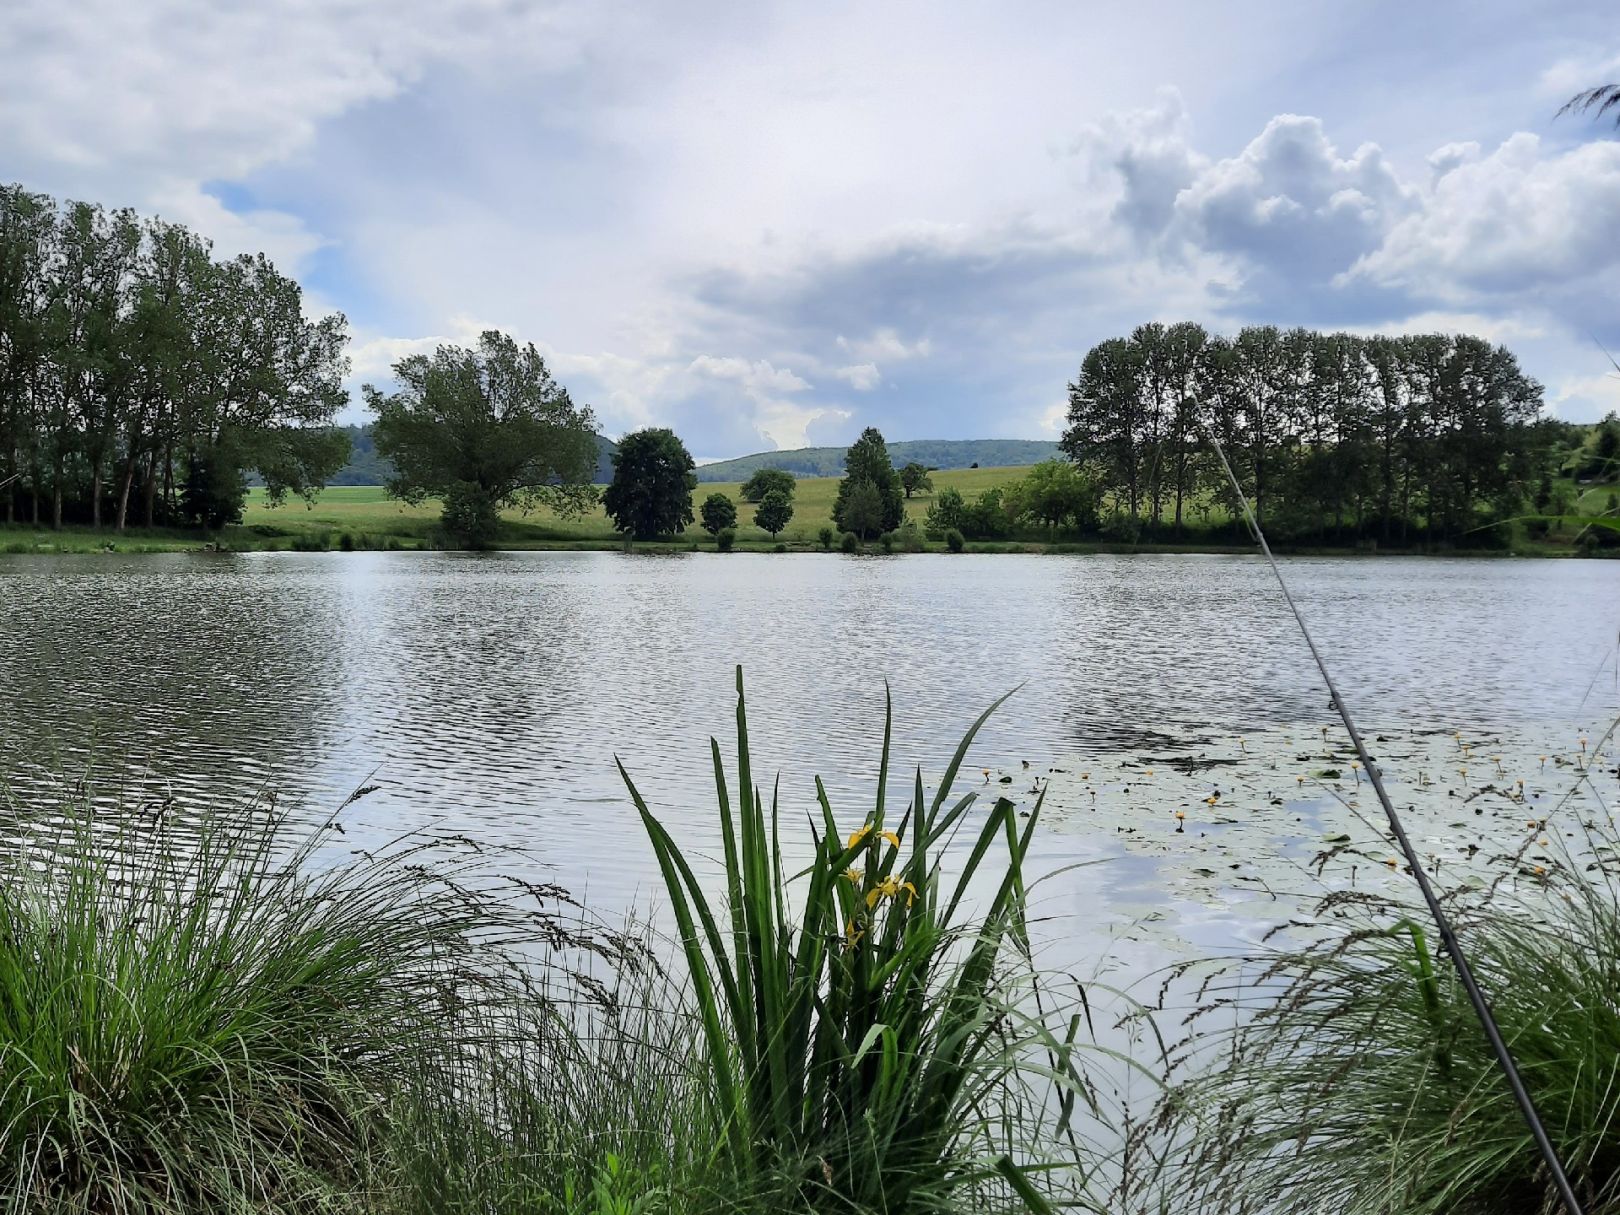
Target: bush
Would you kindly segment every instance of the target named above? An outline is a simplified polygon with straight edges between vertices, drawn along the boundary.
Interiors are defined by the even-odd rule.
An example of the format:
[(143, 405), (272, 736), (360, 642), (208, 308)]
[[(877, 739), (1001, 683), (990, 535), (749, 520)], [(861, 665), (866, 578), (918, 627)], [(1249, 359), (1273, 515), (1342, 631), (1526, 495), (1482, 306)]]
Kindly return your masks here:
[(348, 552), (354, 552), (356, 545), (354, 536), (346, 531), (339, 536), (339, 547), (341, 551)]
[(858, 552), (860, 548), (860, 541), (854, 532), (844, 532), (840, 542), (841, 551), (846, 554), (853, 554)]
[(324, 532), (313, 532), (296, 535), (292, 538), (291, 546), (294, 551), (308, 552), (319, 551), (327, 551), (330, 546), (330, 533)]
[(719, 530), (715, 535), (718, 552), (729, 552), (733, 550), (736, 537), (736, 529), (731, 527), (726, 527)]
[(955, 553), (960, 553), (964, 550), (965, 541), (961, 532), (953, 528), (945, 533), (945, 541), (950, 552)]
[(780, 554), (785, 553), (788, 551), (786, 543), (779, 542), (773, 547), (773, 552)]
[(925, 530), (930, 538), (938, 539), (951, 530), (961, 530), (965, 518), (966, 506), (962, 493), (952, 486), (941, 490), (928, 509), (925, 518)]
[(925, 547), (921, 531), (914, 521), (908, 519), (895, 534), (896, 540), (904, 552), (911, 553), (923, 552)]
[(884, 554), (892, 554), (895, 542), (895, 533), (891, 532), (883, 532), (879, 538), (880, 547)]
[(832, 547), (836, 534), (832, 526), (824, 525), (818, 529), (817, 537), (824, 551), (830, 551)]

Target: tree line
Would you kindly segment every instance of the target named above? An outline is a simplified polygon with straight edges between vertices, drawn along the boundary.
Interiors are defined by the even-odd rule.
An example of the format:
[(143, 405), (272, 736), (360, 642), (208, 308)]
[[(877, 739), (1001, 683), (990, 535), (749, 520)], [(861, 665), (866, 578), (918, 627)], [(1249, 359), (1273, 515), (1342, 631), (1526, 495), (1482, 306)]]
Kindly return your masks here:
[(1285, 537), (1316, 537), (1328, 542), (1450, 540), (1518, 512), (1542, 465), (1550, 432), (1537, 423), (1543, 392), (1507, 348), (1465, 335), (1378, 337), (1253, 325), (1228, 338), (1191, 323), (1151, 324), (1091, 348), (1069, 390), (1068, 426), (1060, 444), (1070, 458), (1093, 473), (1110, 496), (1115, 529), (1150, 534), (1182, 530), (1194, 513), (1206, 519), (1216, 505), (1231, 513), (1237, 505), (1216, 453), (1216, 440), (1264, 526)]
[(313, 491), (344, 463), (349, 445), (329, 424), (345, 400), (347, 323), (340, 314), (312, 320), (304, 315), (301, 288), (261, 254), (216, 260), (208, 241), (181, 225), (83, 202), (62, 203), (14, 185), (0, 185), (0, 521), (46, 523), (219, 525), (239, 517), (248, 469), (256, 470), (272, 496)]

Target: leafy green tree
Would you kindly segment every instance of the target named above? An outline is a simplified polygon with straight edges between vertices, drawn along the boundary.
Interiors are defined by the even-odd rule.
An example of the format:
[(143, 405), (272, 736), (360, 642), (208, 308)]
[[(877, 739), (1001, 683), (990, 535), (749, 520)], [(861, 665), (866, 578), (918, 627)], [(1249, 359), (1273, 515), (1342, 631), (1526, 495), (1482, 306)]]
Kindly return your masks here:
[(952, 530), (961, 530), (964, 521), (966, 506), (963, 496), (956, 487), (945, 487), (937, 496), (925, 515), (925, 531), (932, 538), (939, 538)]
[(395, 469), (386, 487), (391, 495), (415, 504), (432, 495), (444, 499), (443, 526), (462, 542), (475, 547), (489, 542), (497, 532), (500, 509), (514, 507), (527, 510), (544, 504), (564, 515), (578, 514), (596, 499), (590, 480), (596, 457), (594, 417), (588, 408), (574, 405), (565, 389), (554, 380), (533, 343), (520, 347), (510, 336), (486, 330), (474, 349), (440, 345), (433, 355), (410, 355), (393, 365), (398, 391), (386, 394), (369, 384), (363, 387), (368, 409), (375, 415), (373, 432), (377, 450)]
[(180, 500), (180, 516), (189, 524), (214, 530), (241, 520), (247, 492), (246, 482), (237, 459), (232, 453), (218, 448), (208, 448), (189, 454)]
[(712, 535), (717, 535), (721, 530), (735, 526), (737, 519), (737, 507), (728, 496), (722, 493), (715, 493), (708, 496), (702, 505), (700, 514), (702, 527)]
[(905, 497), (909, 499), (914, 493), (932, 490), (933, 484), (926, 465), (913, 461), (908, 463), (899, 471)]
[(862, 541), (884, 532), (885, 513), (883, 497), (878, 488), (869, 480), (862, 478), (846, 489), (841, 485), (840, 496), (842, 504), (841, 514), (834, 513), (838, 526), (848, 534), (856, 534)]
[[(883, 436), (876, 428), (867, 428), (846, 454), (845, 471), (833, 508), (833, 521), (841, 530), (858, 532), (863, 538), (897, 528), (904, 515), (904, 495), (899, 475), (892, 465)], [(878, 499), (877, 520), (873, 522), (865, 490), (861, 490), (862, 508), (856, 515), (850, 514), (856, 491), (863, 482)]]
[(694, 461), (679, 438), (668, 428), (651, 428), (631, 433), (622, 440), (613, 458), (614, 476), (602, 499), (617, 529), (644, 540), (680, 532), (693, 520), (692, 495), (697, 483)]
[(1008, 512), (1015, 516), (1027, 517), (1049, 528), (1057, 528), (1071, 522), (1082, 529), (1095, 527), (1100, 493), (1094, 480), (1082, 470), (1065, 461), (1051, 460), (1033, 465), (1027, 474), (1004, 490)]
[(1011, 532), (1011, 523), (1003, 490), (997, 487), (985, 491), (976, 497), (965, 509), (961, 531), (967, 536), (977, 539), (997, 539), (1007, 537)]
[(773, 468), (762, 468), (753, 473), (743, 485), (740, 492), (743, 500), (752, 503), (759, 503), (772, 491), (779, 491), (791, 500), (796, 492), (796, 478), (791, 472)]
[(779, 532), (786, 527), (792, 517), (794, 509), (790, 500), (780, 489), (772, 489), (761, 501), (756, 509), (755, 516), (756, 525), (767, 531), (774, 540)]

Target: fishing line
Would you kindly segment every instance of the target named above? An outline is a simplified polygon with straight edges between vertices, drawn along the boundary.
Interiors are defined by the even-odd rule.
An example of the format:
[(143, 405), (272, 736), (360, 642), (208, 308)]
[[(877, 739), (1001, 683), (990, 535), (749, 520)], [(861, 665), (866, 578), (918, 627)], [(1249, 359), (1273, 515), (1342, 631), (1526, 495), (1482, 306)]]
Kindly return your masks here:
[(1474, 979), (1469, 964), (1383, 784), (1380, 770), (1370, 755), (1280, 569), (1257, 518), (1217, 438), (1206, 429), (1206, 434), (1221, 464), (1246, 521), (1272, 571), (1329, 692), (1332, 704), (1347, 730), (1362, 767), (1366, 770), (1389, 824), (1435, 922), (1444, 947), (1485, 1032), (1500, 1067), (1545, 1162), (1568, 1215), (1584, 1215), (1555, 1148), (1551, 1142), (1485, 998)]

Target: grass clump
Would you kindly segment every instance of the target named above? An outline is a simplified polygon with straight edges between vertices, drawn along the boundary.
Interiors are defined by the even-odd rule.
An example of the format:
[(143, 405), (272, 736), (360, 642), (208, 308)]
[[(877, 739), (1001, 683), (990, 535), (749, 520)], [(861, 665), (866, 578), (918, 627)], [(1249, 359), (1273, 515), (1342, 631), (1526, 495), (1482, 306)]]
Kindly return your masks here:
[[(525, 1031), (547, 1022), (546, 1003), (523, 998), (524, 976), (504, 948), (512, 940), (552, 941), (615, 958), (622, 948), (610, 935), (569, 935), (547, 910), (512, 888), (478, 887), (464, 861), (439, 859), (429, 846), (406, 844), (334, 865), (318, 830), (293, 841), (259, 808), (181, 833), (148, 816), (111, 816), (72, 808), (50, 828), (26, 834), (6, 852), (0, 900), (0, 1208), (54, 1215), (161, 1215), (198, 1212), (310, 1213), (392, 1209), (403, 1196), (389, 1141), (401, 1105), (463, 1091), (470, 1066), (526, 1008)], [(554, 1034), (526, 1038), (549, 1049)]]
[[(1022, 868), (1039, 808), (1020, 829), (1013, 802), (996, 799), (957, 874), (947, 881), (941, 863), (947, 841), (965, 825), (976, 794), (951, 801), (951, 785), (984, 715), (969, 729), (930, 798), (918, 771), (911, 803), (896, 815), (886, 806), (890, 738), (887, 718), (875, 806), (840, 823), (818, 779), (819, 822), (812, 821), (813, 858), (789, 881), (775, 794), (768, 807), (753, 779), (740, 668), (738, 670), (736, 793), (729, 792), (719, 743), (711, 741), (725, 874), (714, 894), (623, 773), (656, 853), (679, 932), (701, 1026), (719, 1131), (716, 1148), (738, 1196), (796, 1210), (914, 1212), (984, 1205), (1007, 1174), (995, 1171), (1008, 1126), (997, 1118), (1015, 1106), (1020, 1050), (1020, 1018), (1000, 985), (1004, 962), (1026, 948)], [(990, 897), (970, 920), (968, 891), (983, 868)]]
[[(1406, 1215), (1549, 1215), (1562, 1209), (1536, 1147), (1454, 971), (1417, 914), (1353, 892), (1328, 896), (1318, 922), (1333, 925), (1305, 944), (1249, 960), (1192, 1020), (1195, 1035), (1239, 1005), (1259, 1008), (1238, 1028), (1209, 1033), (1198, 1055), (1210, 1064), (1166, 1105), (1167, 1120), (1181, 1123), (1194, 1146), (1180, 1174), (1192, 1183), (1196, 1211), (1399, 1213)], [(1505, 875), (1471, 903), (1451, 896), (1458, 937), (1588, 1215), (1620, 1213), (1620, 899), (1611, 873), (1614, 842), (1588, 839), (1600, 846), (1551, 869), (1510, 857)]]

